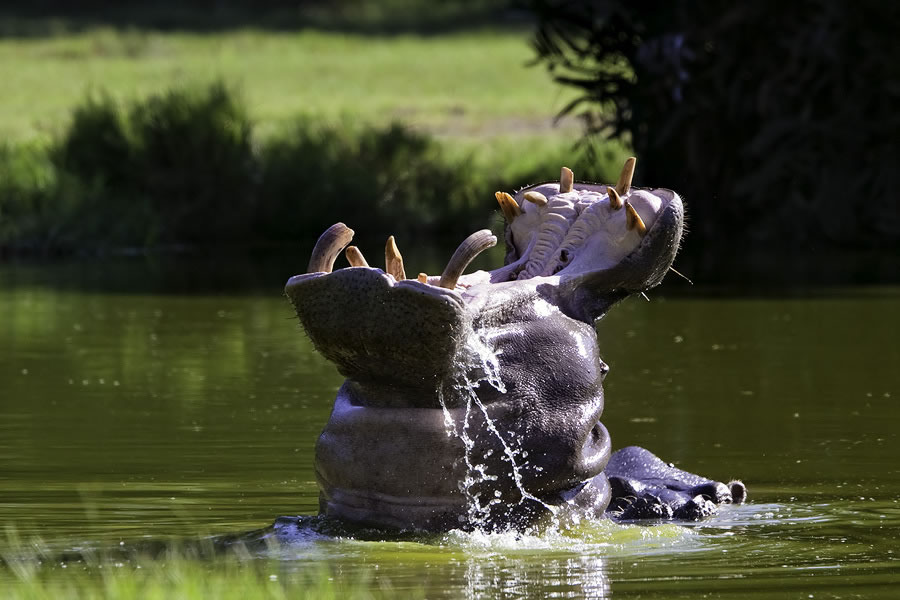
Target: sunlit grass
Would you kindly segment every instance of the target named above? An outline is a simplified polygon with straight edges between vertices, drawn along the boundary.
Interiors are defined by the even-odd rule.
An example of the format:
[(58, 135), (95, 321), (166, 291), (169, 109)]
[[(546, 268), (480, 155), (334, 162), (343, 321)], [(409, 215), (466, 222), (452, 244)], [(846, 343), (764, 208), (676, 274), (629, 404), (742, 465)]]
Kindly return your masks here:
[(8, 528), (5, 541), (0, 544), (0, 589), (5, 600), (80, 599), (108, 598), (127, 599), (222, 599), (246, 600), (258, 598), (277, 599), (290, 598), (326, 600), (337, 599), (419, 598), (424, 596), (421, 587), (413, 584), (402, 587), (366, 568), (353, 568), (348, 571), (322, 563), (271, 558), (279, 553), (278, 545), (269, 547), (265, 558), (254, 556), (249, 549), (241, 545), (214, 548), (211, 538), (197, 539), (182, 551), (175, 544), (152, 556), (109, 550), (88, 550), (62, 552), (50, 549), (38, 540), (24, 541)]
[(288, 564), (273, 562), (244, 562), (233, 559), (212, 563), (181, 558), (167, 560), (143, 560), (135, 564), (110, 562), (96, 565), (72, 564), (17, 566), (6, 571), (0, 568), (0, 584), (5, 599), (51, 600), (108, 598), (127, 599), (223, 599), (246, 600), (258, 598), (277, 599), (290, 598), (325, 600), (335, 599), (414, 598), (424, 597), (420, 590), (396, 590), (387, 578), (376, 578), (370, 570), (345, 576), (323, 566), (294, 569)]
[(119, 101), (135, 100), (168, 88), (222, 80), (241, 88), (251, 115), (263, 135), (274, 132), (303, 112), (333, 119), (346, 114), (359, 121), (380, 124), (399, 119), (416, 127), (454, 138), (514, 137), (552, 130), (552, 117), (573, 96), (552, 81), (544, 69), (527, 65), (534, 58), (527, 31), (483, 31), (431, 36), (385, 36), (314, 32), (278, 33), (249, 30), (213, 34), (169, 33), (100, 29), (83, 33), (25, 39), (0, 39), (0, 64), (3, 72), (4, 92), (0, 97), (0, 136), (10, 142), (46, 138), (65, 126), (72, 108), (89, 93), (103, 90)]

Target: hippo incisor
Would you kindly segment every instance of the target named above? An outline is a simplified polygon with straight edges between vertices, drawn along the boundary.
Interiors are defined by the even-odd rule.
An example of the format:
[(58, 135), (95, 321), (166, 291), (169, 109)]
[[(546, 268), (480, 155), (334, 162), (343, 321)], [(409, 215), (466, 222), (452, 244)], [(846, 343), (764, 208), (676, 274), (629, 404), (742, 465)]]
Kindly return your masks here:
[[(608, 370), (598, 353), (594, 323), (619, 300), (657, 285), (672, 265), (683, 231), (683, 204), (672, 190), (631, 187), (635, 159), (631, 158), (615, 185), (576, 183), (570, 170), (563, 167), (560, 181), (495, 195), (507, 222), (505, 265), (493, 271), (463, 272), (476, 255), (497, 242), (489, 230), (476, 231), (460, 245), (442, 274), (407, 279), (403, 261), (392, 237), (387, 242), (384, 269), (372, 267), (350, 242), (354, 232), (340, 222), (327, 230), (317, 242), (306, 274), (293, 276), (285, 290), (314, 346), (346, 376), (329, 420), (316, 445), (315, 464), (322, 513), (348, 521), (382, 527), (436, 530), (458, 527), (521, 527), (548, 513), (592, 517), (696, 519), (715, 511), (718, 504), (744, 500), (745, 488), (737, 481), (728, 486), (671, 467), (642, 448), (629, 447), (612, 454), (609, 434), (600, 419), (604, 404), (602, 382)], [(332, 270), (343, 248), (350, 267)]]

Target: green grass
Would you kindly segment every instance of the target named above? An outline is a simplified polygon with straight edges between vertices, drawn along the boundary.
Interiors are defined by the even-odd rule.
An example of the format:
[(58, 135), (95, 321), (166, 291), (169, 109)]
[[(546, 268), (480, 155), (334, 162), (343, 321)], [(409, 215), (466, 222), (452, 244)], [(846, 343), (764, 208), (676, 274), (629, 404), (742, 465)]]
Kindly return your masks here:
[(145, 554), (119, 548), (54, 551), (39, 539), (22, 540), (14, 529), (7, 527), (5, 540), (0, 539), (0, 588), (4, 600), (54, 600), (111, 598), (151, 600), (183, 599), (187, 600), (213, 598), (225, 600), (279, 599), (322, 600), (365, 600), (385, 598), (422, 598), (425, 594), (417, 581), (394, 582), (369, 568), (342, 566), (310, 561), (270, 540), (263, 546), (238, 543), (217, 547), (209, 536), (185, 540), (183, 546), (176, 543), (156, 548)]
[(240, 88), (261, 136), (277, 131), (302, 113), (330, 119), (348, 115), (354, 120), (380, 125), (396, 120), (444, 137), (471, 141), (489, 138), (531, 138), (548, 133), (557, 138), (573, 136), (578, 130), (570, 123), (561, 131), (552, 127), (552, 118), (573, 96), (554, 83), (544, 69), (527, 65), (534, 58), (527, 31), (484, 31), (424, 36), (409, 35), (387, 36), (313, 32), (277, 33), (249, 30), (218, 33), (169, 33), (101, 29), (51, 37), (0, 39), (0, 75), (5, 87), (0, 99), (0, 138), (8, 142), (48, 139), (63, 129), (73, 107), (89, 93), (102, 91), (119, 101), (134, 101), (168, 88), (222, 81)]
[(626, 151), (620, 144), (603, 144), (593, 157), (572, 149), (581, 134), (576, 122), (554, 123), (554, 114), (572, 98), (540, 68), (527, 65), (533, 58), (528, 32), (508, 29), (429, 35), (387, 35), (241, 30), (212, 33), (164, 32), (105, 28), (46, 37), (0, 39), (0, 74), (6, 90), (0, 97), (0, 251), (47, 253), (182, 244), (264, 244), (317, 235), (328, 223), (351, 219), (394, 234), (451, 235), (488, 225), (496, 208), (492, 192), (557, 177), (564, 163), (586, 180), (607, 181), (616, 175)]
[(372, 571), (365, 571), (345, 575), (322, 566), (297, 567), (288, 562), (228, 559), (214, 562), (177, 558), (128, 562), (109, 562), (91, 565), (81, 563), (46, 565), (16, 565), (5, 573), (0, 566), (0, 585), (6, 600), (40, 600), (97, 599), (105, 598), (155, 600), (182, 599), (189, 600), (214, 598), (224, 600), (280, 599), (321, 600), (363, 600), (381, 598), (423, 598), (422, 590), (396, 589), (388, 579), (376, 577)]

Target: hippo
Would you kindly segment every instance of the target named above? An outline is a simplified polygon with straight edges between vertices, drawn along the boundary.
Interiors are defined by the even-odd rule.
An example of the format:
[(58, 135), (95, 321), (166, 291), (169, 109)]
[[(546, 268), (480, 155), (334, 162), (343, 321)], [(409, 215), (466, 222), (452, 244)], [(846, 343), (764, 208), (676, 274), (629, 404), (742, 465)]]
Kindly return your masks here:
[[(465, 272), (472, 259), (498, 241), (489, 229), (477, 231), (464, 240), (441, 273), (407, 278), (404, 262), (393, 237), (387, 239), (384, 269), (371, 266), (351, 242), (354, 232), (341, 222), (330, 227), (316, 243), (306, 273), (291, 277), (284, 290), (313, 346), (346, 377), (315, 448), (315, 472), (320, 492), (320, 514), (350, 523), (381, 528), (423, 530), (525, 528), (550, 515), (559, 519), (698, 520), (716, 512), (720, 505), (744, 501), (747, 488), (740, 482), (721, 483), (673, 467), (643, 448), (631, 446), (612, 452), (610, 435), (600, 420), (604, 406), (603, 381), (610, 369), (599, 355), (594, 323), (622, 299), (658, 285), (672, 266), (683, 232), (684, 210), (681, 198), (669, 189), (632, 187), (635, 159), (628, 159), (616, 184), (577, 183), (571, 170), (562, 167), (560, 180), (494, 194), (505, 219), (505, 265), (491, 271)], [(333, 268), (343, 250), (349, 267)]]

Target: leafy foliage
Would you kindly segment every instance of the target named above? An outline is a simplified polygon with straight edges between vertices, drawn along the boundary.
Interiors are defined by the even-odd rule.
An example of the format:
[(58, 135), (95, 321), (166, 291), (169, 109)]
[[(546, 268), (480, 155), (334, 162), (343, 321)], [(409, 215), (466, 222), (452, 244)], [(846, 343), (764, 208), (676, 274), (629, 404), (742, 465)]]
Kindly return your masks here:
[[(58, 190), (59, 195), (74, 194), (83, 209), (79, 224), (71, 233), (73, 239), (97, 237), (110, 243), (143, 244), (154, 242), (203, 242), (227, 237), (248, 218), (249, 202), (255, 171), (250, 122), (244, 110), (222, 84), (198, 90), (174, 90), (135, 104), (124, 116), (110, 98), (90, 99), (74, 111), (71, 125), (51, 153), (65, 190)], [(224, 210), (223, 198), (227, 198), (228, 211)]]
[(446, 233), (475, 223), (491, 206), (477, 201), (466, 179), (471, 171), (468, 159), (451, 160), (434, 139), (396, 123), (384, 128), (325, 125), (302, 117), (291, 132), (272, 141), (261, 151), (263, 170), (259, 230), (270, 239), (294, 239), (298, 236), (318, 235), (324, 225), (343, 220), (367, 224), (367, 229), (405, 233), (415, 230)]
[(328, 123), (305, 115), (284, 131), (259, 142), (240, 97), (219, 83), (203, 88), (178, 88), (122, 107), (107, 96), (91, 97), (75, 109), (68, 127), (45, 154), (38, 148), (0, 147), (0, 248), (42, 252), (95, 251), (105, 248), (139, 248), (164, 245), (231, 244), (292, 242), (318, 236), (328, 225), (341, 220), (364, 226), (366, 231), (405, 236), (459, 236), (487, 225), (496, 209), (491, 191), (558, 177), (560, 164), (570, 164), (583, 179), (609, 179), (621, 160), (622, 149), (610, 144), (602, 148), (588, 145), (573, 156), (567, 144), (510, 148), (515, 157), (450, 152), (435, 138), (397, 123), (381, 127), (344, 122)]
[(846, 244), (873, 245), (900, 243), (900, 206), (898, 202), (900, 151), (900, 61), (900, 5), (878, 0), (731, 3), (715, 0), (664, 3), (628, 0), (536, 0), (533, 4), (541, 24), (534, 43), (539, 55), (561, 83), (579, 88), (583, 94), (562, 112), (580, 114), (592, 135), (630, 139), (641, 161), (639, 180), (674, 187), (688, 198), (694, 234), (720, 247), (733, 246), (736, 237), (777, 247), (824, 240)]

